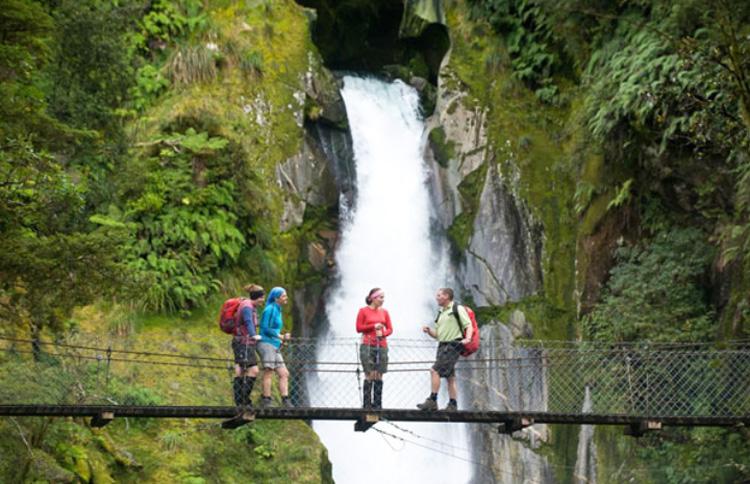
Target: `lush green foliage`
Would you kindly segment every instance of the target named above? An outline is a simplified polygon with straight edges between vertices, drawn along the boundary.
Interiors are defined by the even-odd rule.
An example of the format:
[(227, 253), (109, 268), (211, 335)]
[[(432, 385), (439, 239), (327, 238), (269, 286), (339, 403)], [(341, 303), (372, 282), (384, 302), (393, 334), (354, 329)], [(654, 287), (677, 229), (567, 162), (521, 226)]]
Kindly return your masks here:
[(3, 33), (0, 39), (0, 120), (0, 140), (20, 137), (33, 132), (40, 133), (42, 137), (55, 129), (56, 124), (46, 111), (45, 93), (42, 80), (35, 74), (48, 63), (51, 53), (50, 43), (54, 26), (52, 19), (39, 3), (20, 0), (7, 0), (0, 11), (0, 29)]
[[(644, 438), (644, 442), (638, 448), (639, 457), (650, 463), (650, 473), (655, 481), (673, 484), (731, 482), (743, 482), (750, 479), (750, 467), (746, 458), (750, 453), (750, 436), (745, 428), (731, 429), (702, 428), (690, 430), (671, 429)], [(684, 445), (690, 441), (694, 445)]]
[(128, 55), (127, 34), (135, 9), (123, 7), (109, 2), (65, 0), (52, 12), (56, 24), (53, 56), (49, 71), (49, 84), (47, 95), (51, 113), (59, 120), (74, 127), (95, 130), (109, 136), (117, 136), (121, 128), (121, 121), (114, 112), (125, 103), (128, 90), (133, 81), (133, 64)]
[(701, 280), (713, 255), (711, 248), (706, 242), (703, 234), (693, 229), (675, 229), (659, 234), (652, 240), (633, 246), (624, 246), (617, 250), (617, 264), (612, 270), (601, 302), (590, 315), (586, 317), (584, 325), (590, 337), (598, 340), (621, 342), (641, 340), (652, 341), (710, 341), (715, 335), (713, 329), (713, 315), (709, 307), (707, 295)]
[(223, 166), (221, 154), (229, 143), (224, 139), (197, 132), (191, 128), (182, 134), (178, 133), (153, 141), (159, 152), (136, 166), (146, 176), (136, 176), (137, 192), (128, 194), (128, 201), (119, 220), (100, 216), (94, 220), (104, 224), (122, 221), (134, 228), (135, 234), (129, 266), (134, 272), (146, 278), (148, 288), (142, 301), (146, 308), (159, 310), (175, 310), (194, 306), (219, 286), (214, 277), (216, 271), (226, 263), (236, 260), (246, 240), (236, 225), (238, 218), (236, 211), (242, 205), (236, 202), (237, 187), (240, 177)]
[[(515, 74), (536, 90), (548, 75), (560, 85), (571, 81), (580, 86), (587, 140), (598, 145), (604, 156), (606, 174), (594, 183), (584, 179), (578, 186), (575, 210), (584, 216), (591, 202), (605, 196), (606, 211), (634, 214), (646, 220), (650, 203), (656, 200), (679, 218), (679, 224), (709, 226), (706, 238), (721, 244), (720, 266), (735, 287), (722, 318), (732, 326), (731, 333), (740, 335), (750, 307), (748, 274), (750, 270), (750, 220), (748, 179), (750, 154), (750, 4), (737, 0), (726, 0), (717, 2), (648, 0), (621, 2), (590, 0), (542, 1), (470, 0), (477, 18), (486, 19), (504, 38)], [(535, 65), (536, 81), (525, 75), (524, 65)], [(522, 55), (534, 57), (538, 62), (519, 63)], [(544, 51), (552, 55), (550, 63), (537, 53)], [(558, 100), (567, 101), (572, 93), (566, 92)], [(526, 45), (521, 54), (517, 53), (518, 45)]]
[[(301, 227), (278, 237), (278, 189), (271, 166), (296, 152), (303, 133), (287, 107), (302, 86), (301, 75), (313, 60), (304, 16), (292, 2), (205, 2), (201, 0), (54, 0), (4, 0), (0, 14), (0, 334), (60, 338), (85, 331), (123, 336), (162, 325), (163, 331), (143, 338), (175, 345), (201, 340), (190, 352), (225, 349), (226, 337), (218, 332), (207, 336), (206, 328), (214, 324), (219, 285), (226, 294), (261, 273), (289, 277), (282, 282), (320, 275), (308, 262), (298, 273), (303, 236), (314, 238), (324, 223)], [(116, 421), (111, 436), (74, 421), (58, 419), (4, 420), (0, 451), (0, 480), (12, 482), (127, 482), (135, 480), (206, 482), (273, 481), (281, 474), (297, 482), (320, 482), (325, 456), (313, 432), (300, 423), (259, 423), (248, 440), (203, 423), (178, 425), (160, 420)], [(78, 367), (35, 348), (33, 354), (0, 354), (0, 394), (23, 396), (25, 401), (99, 401), (90, 381), (104, 378), (103, 365), (83, 363)], [(187, 378), (181, 381), (171, 372), (135, 367), (129, 378), (110, 380), (108, 397), (122, 404), (153, 405), (175, 400), (169, 392), (212, 394), (220, 402), (232, 400), (226, 373), (210, 374), (199, 386)], [(184, 337), (194, 317), (195, 335), (175, 340), (175, 323)], [(310, 207), (311, 217), (329, 220), (333, 214)], [(34, 364), (50, 363), (42, 372)]]
[[(611, 181), (619, 184), (634, 180), (629, 199), (622, 207), (635, 207), (646, 219), (648, 206), (641, 202), (655, 198), (675, 213), (687, 212), (693, 221), (714, 227), (722, 243), (722, 267), (727, 267), (735, 289), (723, 318), (730, 321), (735, 335), (743, 331), (741, 322), (749, 304), (746, 276), (750, 263), (750, 242), (747, 178), (750, 164), (750, 124), (748, 116), (750, 105), (750, 26), (750, 8), (746, 2), (724, 1), (707, 4), (695, 1), (665, 2), (655, 0), (616, 7), (609, 5), (589, 6), (587, 12), (598, 21), (589, 31), (594, 48), (586, 60), (582, 81), (589, 90), (586, 99), (589, 132), (608, 154), (608, 164), (621, 175)], [(613, 189), (609, 192), (623, 194)]]
[(75, 306), (105, 295), (125, 280), (119, 260), (117, 246), (122, 234), (115, 229), (107, 228), (92, 230), (85, 218), (85, 186), (75, 183), (59, 162), (42, 150), (37, 150), (29, 140), (10, 140), (0, 146), (0, 245), (3, 249), (0, 253), (0, 319), (27, 324), (36, 332), (44, 327), (60, 329)]
[[(45, 418), (2, 418), (0, 424), (3, 436), (0, 440), (0, 478), (4, 482), (141, 482), (145, 481), (242, 482), (273, 482), (279, 475), (294, 476), (295, 482), (321, 482), (320, 463), (325, 456), (313, 431), (302, 422), (261, 421), (234, 431), (226, 431), (216, 422), (198, 420), (117, 418), (104, 429), (94, 429), (79, 419)], [(224, 370), (210, 370), (196, 380), (196, 373), (158, 365), (116, 364), (107, 369), (106, 364), (90, 360), (58, 357), (43, 353), (38, 361), (23, 353), (1, 352), (0, 357), (0, 398), (4, 401), (37, 401), (75, 403), (116, 403), (128, 405), (165, 405), (177, 398), (202, 399), (222, 404), (231, 400), (231, 379)], [(113, 340), (114, 346), (138, 348), (147, 351), (162, 348), (167, 340), (179, 352), (193, 354), (208, 353), (217, 354), (228, 347), (226, 337), (219, 332), (206, 333), (209, 315), (182, 324), (180, 329), (182, 338), (174, 339), (175, 324), (171, 319), (160, 325), (151, 323), (147, 330)], [(88, 328), (100, 329), (85, 318), (73, 343), (89, 342), (98, 336), (85, 333)], [(18, 351), (29, 350), (26, 344), (18, 344)], [(87, 316), (92, 317), (92, 308), (87, 308)]]
[[(17, 321), (60, 328), (74, 306), (106, 294), (107, 288), (118, 288), (118, 299), (127, 301), (133, 293), (146, 309), (177, 310), (191, 308), (218, 287), (217, 272), (239, 256), (252, 229), (252, 206), (248, 203), (247, 172), (233, 150), (227, 150), (228, 141), (185, 126), (178, 132), (164, 134), (148, 143), (148, 150), (127, 152), (124, 120), (147, 109), (170, 85), (213, 80), (221, 60), (202, 40), (191, 40), (209, 27), (208, 15), (199, 0), (143, 2), (62, 1), (48, 4), (10, 0), (0, 13), (4, 33), (0, 47), (0, 203), (3, 255), (0, 259), (2, 315)], [(247, 68), (258, 73), (260, 61), (250, 55)], [(208, 66), (207, 76), (191, 62), (198, 51), (199, 65)], [(144, 298), (138, 288), (148, 288)]]
[(506, 40), (507, 50), (514, 76), (534, 89), (538, 98), (546, 103), (554, 101), (558, 93), (558, 88), (551, 77), (560, 69), (564, 53), (556, 49), (557, 41), (549, 24), (552, 20), (542, 1), (534, 0), (469, 0), (473, 17), (487, 20), (496, 32), (500, 33)]

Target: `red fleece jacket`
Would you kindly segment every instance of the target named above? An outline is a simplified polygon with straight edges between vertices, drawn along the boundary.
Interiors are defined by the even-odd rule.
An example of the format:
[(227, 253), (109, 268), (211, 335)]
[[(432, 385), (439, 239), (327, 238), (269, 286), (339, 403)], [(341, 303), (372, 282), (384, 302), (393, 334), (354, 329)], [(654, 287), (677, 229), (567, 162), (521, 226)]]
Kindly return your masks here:
[[(383, 347), (387, 346), (386, 337), (392, 334), (393, 330), (390, 317), (388, 311), (382, 308), (374, 309), (367, 306), (361, 308), (358, 313), (356, 323), (356, 329), (358, 333), (363, 333), (362, 344), (372, 346), (379, 346)], [(378, 323), (383, 324), (382, 337), (377, 341), (375, 326)]]

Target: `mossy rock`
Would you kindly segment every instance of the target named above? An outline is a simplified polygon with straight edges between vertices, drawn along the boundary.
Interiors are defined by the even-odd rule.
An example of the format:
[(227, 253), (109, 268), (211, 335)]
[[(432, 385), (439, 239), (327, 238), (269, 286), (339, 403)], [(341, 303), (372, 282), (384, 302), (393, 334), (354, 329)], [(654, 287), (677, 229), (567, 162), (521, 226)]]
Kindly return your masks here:
[(455, 144), (452, 140), (447, 139), (445, 131), (442, 126), (438, 126), (430, 131), (428, 137), (436, 162), (444, 168), (448, 167), (450, 160), (455, 159), (456, 155)]
[(485, 162), (469, 174), (459, 183), (458, 188), (460, 196), (462, 211), (456, 217), (448, 230), (448, 235), (457, 254), (462, 254), (469, 246), (474, 228), (474, 222), (478, 209), (479, 211), (480, 198), (487, 176), (489, 165)]
[(78, 477), (75, 473), (63, 468), (57, 462), (52, 456), (39, 449), (32, 449), (30, 458), (29, 471), (24, 482), (44, 482), (54, 484), (64, 484), (78, 482)]
[(404, 4), (404, 11), (399, 31), (400, 37), (420, 37), (430, 24), (446, 24), (445, 15), (441, 1), (429, 0), (403, 0)]

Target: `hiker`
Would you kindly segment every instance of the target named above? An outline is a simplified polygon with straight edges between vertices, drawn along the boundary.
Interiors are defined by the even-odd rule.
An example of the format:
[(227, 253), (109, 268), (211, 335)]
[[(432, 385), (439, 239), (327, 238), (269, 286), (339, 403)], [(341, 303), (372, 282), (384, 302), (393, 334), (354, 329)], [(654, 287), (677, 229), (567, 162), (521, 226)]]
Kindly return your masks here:
[(366, 377), (363, 389), (363, 408), (382, 409), (383, 382), (382, 377), (387, 370), (388, 360), (388, 349), (386, 339), (393, 331), (390, 317), (388, 311), (383, 308), (385, 294), (381, 288), (373, 288), (365, 299), (367, 306), (360, 308), (356, 320), (356, 331), (362, 334), (362, 341), (360, 347), (360, 358)]
[(272, 406), (271, 389), (272, 377), (274, 370), (279, 378), (279, 388), (282, 400), (282, 406), (289, 408), (294, 407), (289, 398), (288, 385), (289, 374), (282, 357), (280, 350), (282, 343), (290, 339), (290, 334), (286, 333), (282, 335), (281, 331), (283, 326), (281, 306), (288, 302), (288, 296), (284, 288), (274, 287), (269, 293), (260, 324), (260, 331), (261, 339), (256, 347), (260, 356), (264, 373), (262, 379), (262, 406), (267, 408)]
[(451, 411), (457, 411), (457, 390), (455, 376), (455, 366), (463, 346), (471, 341), (473, 330), (470, 318), (464, 306), (459, 306), (456, 314), (454, 314), (454, 291), (450, 288), (441, 288), (437, 291), (436, 298), (439, 310), (435, 323), (436, 329), (424, 325), (422, 331), (439, 341), (435, 363), (431, 369), (431, 393), (424, 403), (416, 405), (420, 410), (433, 411), (438, 410), (437, 397), (441, 382), (441, 378), (446, 378), (448, 382), (449, 403), (444, 410)]
[(236, 314), (237, 322), (235, 326), (235, 333), (232, 339), (232, 347), (235, 365), (235, 377), (233, 383), (233, 392), (235, 404), (239, 406), (252, 406), (250, 396), (259, 370), (257, 363), (255, 348), (256, 343), (261, 337), (255, 332), (258, 320), (257, 310), (264, 300), (265, 292), (261, 286), (254, 284), (249, 284), (242, 289), (248, 294), (248, 298), (240, 301)]

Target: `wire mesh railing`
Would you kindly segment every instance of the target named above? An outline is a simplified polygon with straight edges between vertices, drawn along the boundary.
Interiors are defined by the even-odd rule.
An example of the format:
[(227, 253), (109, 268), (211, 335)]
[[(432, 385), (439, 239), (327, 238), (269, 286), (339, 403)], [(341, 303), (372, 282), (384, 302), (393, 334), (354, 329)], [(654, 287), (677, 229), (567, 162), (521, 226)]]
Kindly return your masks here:
[[(483, 340), (481, 350), (468, 358), (459, 358), (455, 366), (459, 393), (459, 410), (513, 412), (544, 412), (573, 415), (590, 414), (648, 417), (745, 417), (750, 415), (750, 344), (743, 342), (721, 345), (618, 345), (536, 341), (508, 343), (501, 340)], [(228, 340), (225, 346), (211, 340), (190, 342), (192, 348), (201, 348), (199, 355), (174, 342), (139, 342), (137, 346), (92, 340), (90, 336), (79, 336), (60, 341), (41, 341), (0, 336), (0, 405), (78, 405), (233, 406), (234, 358)], [(336, 408), (361, 408), (366, 376), (357, 339), (295, 339), (281, 346), (280, 353), (289, 372), (289, 403), (295, 407)], [(387, 360), (387, 371), (383, 376), (383, 408), (412, 409), (430, 393), (430, 369), (435, 362), (437, 344), (432, 340), (391, 340), (381, 356)], [(257, 358), (261, 369), (250, 398), (254, 406), (261, 405), (263, 363)], [(272, 375), (273, 405), (281, 404), (278, 374)], [(586, 403), (586, 388), (591, 396)]]

